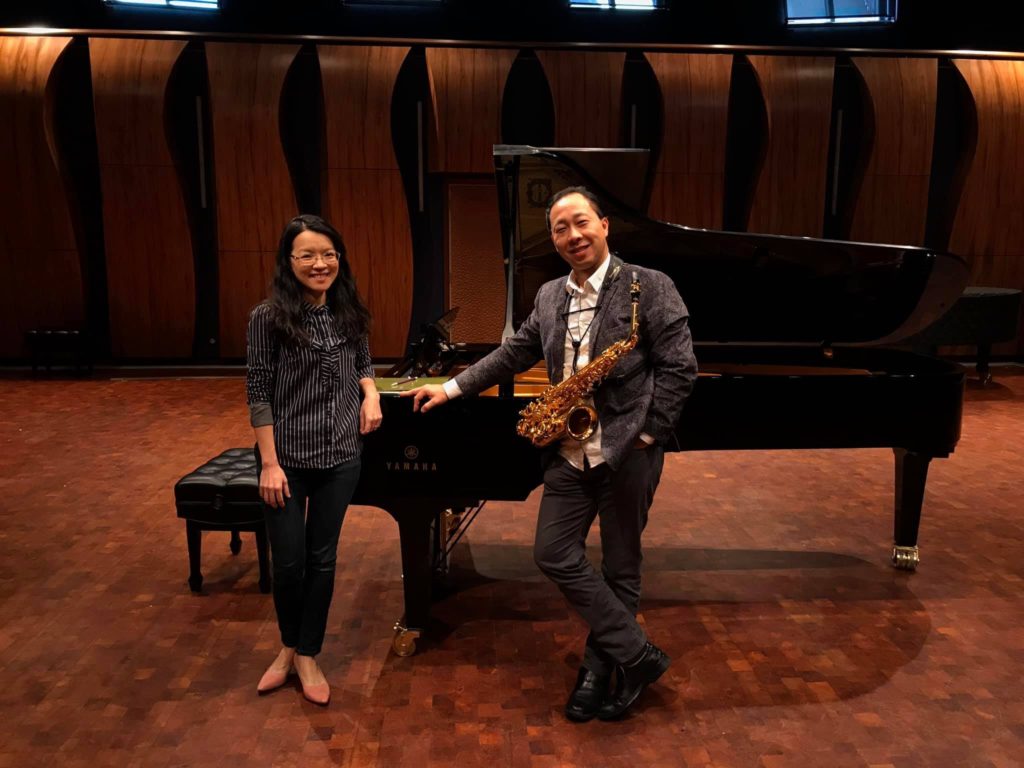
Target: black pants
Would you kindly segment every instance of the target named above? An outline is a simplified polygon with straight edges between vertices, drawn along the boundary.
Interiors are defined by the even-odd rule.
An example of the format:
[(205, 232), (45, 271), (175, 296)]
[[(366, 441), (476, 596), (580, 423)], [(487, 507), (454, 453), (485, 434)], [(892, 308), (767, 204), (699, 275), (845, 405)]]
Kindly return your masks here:
[[(590, 627), (582, 665), (599, 674), (609, 674), (614, 665), (632, 661), (642, 650), (648, 638), (635, 619), (639, 605), (642, 561), (641, 538), (663, 467), (664, 451), (658, 446), (633, 451), (618, 470), (613, 471), (605, 464), (582, 472), (558, 456), (546, 471), (535, 540), (534, 555), (537, 565), (557, 586)], [(587, 535), (594, 519), (600, 516), (602, 559), (601, 573), (587, 560), (585, 549)]]
[[(263, 505), (273, 568), (273, 596), (283, 645), (303, 655), (314, 656), (321, 651), (333, 591), (339, 534), (346, 510), (358, 482), (361, 466), (360, 457), (329, 469), (299, 469), (282, 467), (287, 478), (291, 496), (285, 500), (284, 509)], [(263, 471), (257, 450), (257, 472)]]

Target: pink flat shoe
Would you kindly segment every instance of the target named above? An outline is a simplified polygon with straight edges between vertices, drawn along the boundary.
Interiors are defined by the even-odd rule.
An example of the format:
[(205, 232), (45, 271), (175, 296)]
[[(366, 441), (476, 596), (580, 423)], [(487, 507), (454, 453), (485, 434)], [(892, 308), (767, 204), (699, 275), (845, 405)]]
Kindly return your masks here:
[(283, 670), (278, 669), (271, 666), (265, 672), (258, 683), (257, 690), (258, 695), (264, 695), (283, 686), (292, 670), (291, 669)]
[(302, 682), (302, 688), (303, 696), (309, 701), (320, 706), (327, 706), (330, 700), (330, 687), (327, 682), (315, 685), (307, 685)]

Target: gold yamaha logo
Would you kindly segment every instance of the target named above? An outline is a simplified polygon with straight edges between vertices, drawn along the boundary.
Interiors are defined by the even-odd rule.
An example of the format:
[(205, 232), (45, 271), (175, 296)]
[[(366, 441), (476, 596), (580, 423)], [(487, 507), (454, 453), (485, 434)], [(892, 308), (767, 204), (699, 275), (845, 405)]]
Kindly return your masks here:
[(405, 458), (409, 460), (415, 460), (418, 458), (419, 452), (417, 447), (413, 445), (410, 445), (405, 447), (404, 454)]

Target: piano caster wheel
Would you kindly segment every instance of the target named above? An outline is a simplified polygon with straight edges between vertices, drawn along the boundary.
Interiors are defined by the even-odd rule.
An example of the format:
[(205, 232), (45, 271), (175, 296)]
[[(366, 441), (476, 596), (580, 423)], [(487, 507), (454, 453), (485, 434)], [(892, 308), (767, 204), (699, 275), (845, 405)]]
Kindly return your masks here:
[(892, 555), (892, 563), (896, 569), (910, 571), (915, 571), (919, 562), (919, 550), (917, 546), (904, 546), (894, 545)]
[(392, 647), (397, 656), (402, 657), (407, 657), (413, 655), (416, 650), (416, 639), (420, 636), (420, 632), (416, 630), (409, 630), (400, 622), (396, 622), (394, 628), (395, 634), (392, 643)]

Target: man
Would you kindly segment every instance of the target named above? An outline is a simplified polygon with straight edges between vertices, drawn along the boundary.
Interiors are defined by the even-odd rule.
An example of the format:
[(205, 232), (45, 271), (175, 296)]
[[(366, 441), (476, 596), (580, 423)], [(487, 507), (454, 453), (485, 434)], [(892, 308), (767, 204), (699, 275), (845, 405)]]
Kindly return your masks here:
[[(671, 660), (650, 642), (636, 620), (640, 594), (641, 536), (663, 467), (664, 445), (673, 437), (674, 428), (697, 374), (686, 309), (671, 279), (662, 273), (624, 263), (608, 251), (609, 222), (595, 196), (584, 187), (569, 187), (554, 195), (547, 209), (547, 222), (556, 250), (571, 268), (571, 275), (548, 282), (539, 289), (531, 315), (503, 345), (444, 385), (428, 385), (405, 393), (414, 397), (414, 410), (428, 410), (458, 396), (474, 394), (536, 364), (543, 356), (552, 383), (573, 375), (610, 344), (628, 337), (631, 323), (630, 285), (635, 274), (640, 283), (639, 344), (622, 358), (591, 398), (598, 414), (598, 428), (582, 443), (567, 436), (547, 458), (534, 550), (535, 561), (590, 626), (582, 666), (564, 712), (571, 721), (622, 717), (648, 685), (660, 678)], [(599, 516), (603, 560), (601, 574), (586, 559), (585, 541), (595, 516)], [(613, 671), (616, 685), (609, 689)]]

